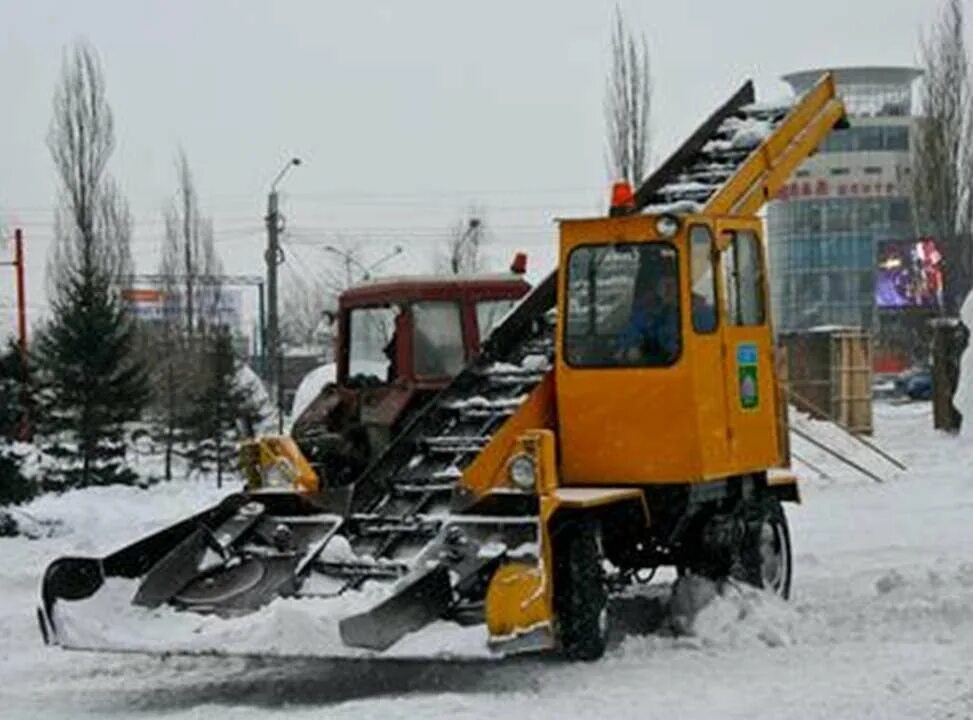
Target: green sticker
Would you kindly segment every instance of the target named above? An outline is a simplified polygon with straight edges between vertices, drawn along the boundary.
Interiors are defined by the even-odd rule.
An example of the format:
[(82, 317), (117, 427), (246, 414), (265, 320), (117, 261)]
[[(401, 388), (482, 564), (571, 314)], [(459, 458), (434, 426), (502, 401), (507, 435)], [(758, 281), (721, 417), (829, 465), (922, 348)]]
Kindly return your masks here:
[(750, 343), (738, 344), (736, 352), (739, 394), (741, 409), (750, 410), (759, 407), (758, 358), (757, 345)]

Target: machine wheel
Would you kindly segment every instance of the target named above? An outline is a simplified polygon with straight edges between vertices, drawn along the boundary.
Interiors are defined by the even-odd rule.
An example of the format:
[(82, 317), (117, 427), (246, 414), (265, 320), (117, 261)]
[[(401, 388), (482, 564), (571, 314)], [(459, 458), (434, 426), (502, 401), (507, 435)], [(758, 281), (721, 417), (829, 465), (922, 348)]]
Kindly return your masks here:
[(792, 556), (788, 525), (780, 501), (767, 496), (756, 504), (749, 518), (730, 573), (732, 577), (759, 588), (768, 590), (785, 599), (789, 597), (792, 575)]
[(602, 565), (603, 554), (601, 547), (599, 524), (591, 519), (583, 519), (562, 528), (555, 542), (555, 574), (554, 599), (558, 635), (563, 652), (569, 659), (589, 661), (599, 659), (605, 651), (607, 634), (607, 604), (608, 596)]

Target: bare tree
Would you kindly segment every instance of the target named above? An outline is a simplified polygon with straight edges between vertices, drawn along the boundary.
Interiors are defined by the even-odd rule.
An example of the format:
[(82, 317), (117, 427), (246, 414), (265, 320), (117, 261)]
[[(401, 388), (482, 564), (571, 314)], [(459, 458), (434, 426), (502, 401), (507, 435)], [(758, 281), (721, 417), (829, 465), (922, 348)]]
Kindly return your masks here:
[(962, 0), (946, 0), (937, 19), (921, 39), (921, 62), (924, 72), (919, 103), (919, 114), (913, 140), (912, 199), (918, 234), (935, 236), (945, 255), (945, 311), (955, 313), (973, 282), (973, 252), (970, 235), (973, 224), (973, 127), (970, 61), (964, 42), (964, 13)]
[(612, 57), (611, 68), (606, 79), (604, 110), (606, 124), (608, 164), (614, 180), (627, 180), (634, 188), (643, 180), (648, 169), (650, 149), (650, 119), (652, 86), (649, 61), (648, 44), (644, 33), (637, 41), (627, 29), (620, 9), (616, 6), (611, 45)]
[(483, 270), (487, 263), (484, 253), (484, 248), (487, 243), (486, 226), (483, 209), (474, 205), (470, 210), (466, 219), (459, 221), (450, 228), (448, 235), (436, 258), (437, 272), (456, 275), (465, 274), (472, 274)]
[(291, 271), (283, 284), (282, 310), (280, 324), (281, 341), (286, 345), (295, 346), (322, 346), (329, 342), (331, 335), (326, 318), (327, 311), (335, 312), (337, 308), (337, 296), (341, 289), (322, 278), (306, 279)]
[[(202, 216), (190, 166), (185, 154), (181, 149), (176, 158), (177, 187), (176, 197), (164, 211), (165, 235), (160, 274), (169, 279), (167, 289), (177, 303), (186, 333), (191, 336), (206, 330), (206, 319), (214, 316), (215, 306), (219, 304), (220, 288), (218, 276), (221, 272), (221, 265), (214, 248), (212, 219)], [(206, 307), (198, 307), (202, 303), (207, 303)]]

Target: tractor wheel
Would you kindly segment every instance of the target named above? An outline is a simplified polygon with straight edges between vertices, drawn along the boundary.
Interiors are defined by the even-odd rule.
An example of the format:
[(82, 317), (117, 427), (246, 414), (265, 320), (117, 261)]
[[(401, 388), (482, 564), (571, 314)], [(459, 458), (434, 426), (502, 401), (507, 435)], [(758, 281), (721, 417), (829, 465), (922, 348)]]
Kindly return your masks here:
[(758, 501), (750, 515), (730, 573), (732, 577), (759, 588), (768, 590), (785, 599), (789, 597), (792, 575), (792, 555), (788, 525), (780, 501), (769, 497)]
[(607, 632), (607, 605), (608, 595), (602, 565), (603, 556), (601, 546), (600, 525), (588, 518), (561, 528), (554, 543), (555, 561), (554, 599), (558, 635), (563, 652), (569, 659), (588, 661), (599, 659), (605, 651)]

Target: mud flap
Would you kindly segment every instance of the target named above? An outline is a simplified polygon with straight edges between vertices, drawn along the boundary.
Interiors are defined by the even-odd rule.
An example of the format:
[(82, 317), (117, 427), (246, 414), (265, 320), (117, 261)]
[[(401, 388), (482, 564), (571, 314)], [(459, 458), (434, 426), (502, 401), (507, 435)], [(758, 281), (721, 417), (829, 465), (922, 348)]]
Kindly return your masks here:
[(445, 614), (452, 604), (453, 596), (448, 568), (437, 566), (420, 574), (395, 594), (365, 612), (345, 618), (339, 622), (340, 636), (345, 645), (381, 651), (386, 650), (408, 633), (416, 631)]

